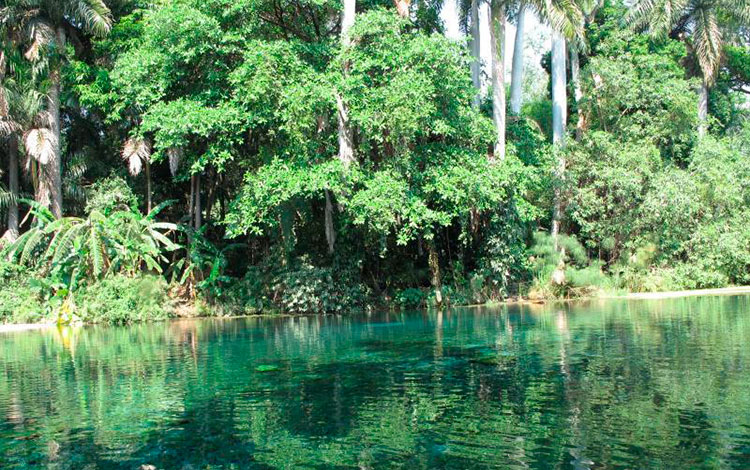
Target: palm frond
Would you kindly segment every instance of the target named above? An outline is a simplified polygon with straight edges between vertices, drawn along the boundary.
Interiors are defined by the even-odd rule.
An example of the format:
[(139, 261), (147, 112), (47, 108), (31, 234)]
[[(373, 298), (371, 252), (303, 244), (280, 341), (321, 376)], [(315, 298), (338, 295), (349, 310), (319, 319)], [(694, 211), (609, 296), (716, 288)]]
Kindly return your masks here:
[(182, 156), (182, 150), (178, 148), (172, 147), (167, 150), (167, 152), (169, 163), (170, 171), (173, 177), (177, 174), (179, 167), (180, 160)]
[(722, 34), (718, 24), (715, 12), (712, 8), (696, 8), (694, 15), (695, 19), (695, 29), (693, 35), (693, 45), (697, 59), (703, 74), (705, 83), (710, 86), (714, 83), (719, 66), (722, 52)]
[(151, 145), (146, 139), (140, 138), (130, 138), (126, 140), (121, 153), (123, 159), (128, 163), (129, 169), (129, 173), (133, 176), (137, 175), (142, 171), (143, 162), (151, 156)]
[(36, 128), (27, 132), (24, 138), (24, 144), (27, 153), (42, 165), (47, 164), (54, 154), (56, 147), (56, 137), (50, 128)]
[(566, 39), (582, 41), (584, 36), (584, 13), (575, 0), (542, 0), (537, 2), (532, 6), (539, 14), (541, 18), (545, 19), (552, 29), (562, 34)]
[(47, 47), (55, 41), (55, 36), (54, 29), (49, 22), (42, 18), (38, 17), (29, 21), (26, 26), (29, 39), (29, 45), (24, 57), (31, 62), (35, 62), (40, 59), (42, 50)]
[(112, 16), (110, 11), (103, 0), (68, 0), (65, 4), (65, 14), (70, 17), (82, 23), (86, 30), (97, 36), (104, 36), (110, 32), (112, 25)]

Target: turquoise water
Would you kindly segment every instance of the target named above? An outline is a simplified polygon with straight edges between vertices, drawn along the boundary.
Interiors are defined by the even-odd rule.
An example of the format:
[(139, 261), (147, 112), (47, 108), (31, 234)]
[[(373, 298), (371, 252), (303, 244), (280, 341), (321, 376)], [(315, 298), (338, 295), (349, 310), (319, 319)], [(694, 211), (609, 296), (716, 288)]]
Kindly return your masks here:
[(750, 297), (734, 296), (648, 301), (606, 301), (548, 306), (517, 306), (422, 313), (387, 313), (356, 316), (184, 321), (118, 328), (99, 327), (0, 334), (0, 469), (137, 469), (144, 465), (159, 469), (422, 469), (549, 468), (572, 469), (646, 468), (750, 468)]

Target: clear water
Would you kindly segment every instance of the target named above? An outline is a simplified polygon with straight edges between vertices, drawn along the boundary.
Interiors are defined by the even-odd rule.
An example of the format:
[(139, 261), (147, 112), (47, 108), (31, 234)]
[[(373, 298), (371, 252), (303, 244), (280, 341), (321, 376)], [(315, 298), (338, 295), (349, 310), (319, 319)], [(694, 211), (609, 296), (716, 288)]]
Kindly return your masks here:
[(460, 309), (442, 313), (376, 314), (367, 316), (185, 321), (118, 328), (86, 328), (1, 334), (0, 339), (0, 468), (99, 469), (214, 469), (316, 469), (653, 468), (750, 468), (750, 297), (735, 296), (649, 301), (607, 301), (568, 305)]

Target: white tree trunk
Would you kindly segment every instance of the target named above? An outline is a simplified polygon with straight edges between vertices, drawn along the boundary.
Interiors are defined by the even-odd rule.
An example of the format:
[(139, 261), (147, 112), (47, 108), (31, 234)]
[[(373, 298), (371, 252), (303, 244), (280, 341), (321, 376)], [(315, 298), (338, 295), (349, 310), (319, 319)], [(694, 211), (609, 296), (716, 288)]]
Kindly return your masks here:
[(493, 0), (491, 5), (490, 18), (490, 32), (492, 63), (493, 114), (493, 118), (496, 128), (496, 142), (494, 150), (494, 159), (502, 161), (505, 157), (506, 123), (506, 103), (504, 55), (505, 43), (505, 7), (501, 0)]
[(345, 45), (349, 45), (350, 42), (348, 34), (351, 27), (354, 23), (356, 14), (356, 0), (343, 0), (343, 9), (341, 23), (341, 37), (342, 41)]
[(515, 115), (520, 115), (522, 103), (524, 51), (524, 36), (526, 9), (526, 3), (522, 2), (520, 6), (515, 35), (511, 82), (511, 95), (510, 99), (511, 113)]
[[(355, 161), (354, 150), (354, 131), (349, 118), (349, 109), (347, 104), (339, 92), (335, 92), (335, 96), (337, 107), (338, 128), (339, 160), (346, 169)], [(355, 21), (356, 15), (356, 0), (343, 0), (343, 8), (341, 20), (341, 43), (345, 48), (351, 44), (349, 33)], [(333, 254), (336, 236), (333, 224), (333, 207), (330, 203), (330, 196), (327, 189), (325, 193), (326, 198), (325, 213), (325, 230), (329, 249), (329, 253)], [(348, 74), (349, 66), (348, 62), (344, 64), (342, 74)]]
[(559, 32), (553, 32), (551, 67), (553, 118), (553, 143), (564, 148), (565, 142), (565, 132), (567, 117), (566, 65), (566, 49), (565, 40)]
[(565, 40), (559, 32), (553, 32), (551, 68), (552, 73), (553, 135), (554, 150), (557, 156), (556, 179), (554, 193), (554, 202), (551, 232), (554, 242), (555, 249), (557, 249), (562, 215), (562, 202), (561, 185), (564, 177), (565, 167), (565, 161), (563, 149), (565, 145), (565, 134), (567, 115), (566, 66), (566, 47)]
[[(353, 130), (350, 123), (349, 117), (348, 106), (338, 92), (336, 97), (338, 120), (339, 159), (347, 168), (354, 160), (354, 155)], [(356, 10), (356, 0), (344, 0), (344, 5), (341, 22), (341, 40), (343, 45), (347, 46), (350, 44), (349, 31), (355, 20)], [(343, 74), (348, 73), (348, 64), (344, 64)]]
[(470, 8), (470, 23), (471, 45), (471, 57), (472, 55), (471, 71), (472, 81), (476, 91), (473, 103), (475, 107), (479, 108), (481, 100), (480, 92), (481, 88), (481, 74), (480, 43), (479, 6), (479, 0), (472, 0)]
[(709, 89), (704, 80), (701, 85), (699, 92), (698, 113), (698, 133), (699, 137), (704, 137), (707, 131), (708, 110), (709, 94)]

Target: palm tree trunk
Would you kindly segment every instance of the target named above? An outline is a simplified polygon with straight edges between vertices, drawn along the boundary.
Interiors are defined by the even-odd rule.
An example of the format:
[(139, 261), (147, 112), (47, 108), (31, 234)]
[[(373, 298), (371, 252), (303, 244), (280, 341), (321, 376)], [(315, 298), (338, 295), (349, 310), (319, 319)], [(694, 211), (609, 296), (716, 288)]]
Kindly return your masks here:
[(8, 185), (11, 196), (8, 208), (8, 229), (5, 238), (12, 242), (18, 238), (19, 234), (19, 219), (18, 204), (17, 200), (19, 196), (18, 161), (18, 142), (16, 134), (11, 134), (9, 139), (8, 148), (9, 165), (8, 168)]
[(557, 156), (556, 179), (554, 193), (553, 216), (551, 232), (556, 250), (560, 229), (562, 214), (562, 197), (561, 184), (564, 176), (565, 164), (563, 149), (565, 145), (565, 133), (567, 114), (566, 66), (565, 40), (559, 32), (553, 32), (552, 57), (551, 69), (552, 75), (553, 127), (553, 136), (554, 150)]
[(700, 138), (704, 137), (707, 131), (708, 110), (709, 94), (709, 90), (708, 86), (705, 81), (703, 81), (699, 90), (698, 115), (699, 124), (698, 127), (698, 134)]
[(565, 146), (565, 132), (567, 116), (566, 66), (566, 50), (565, 40), (559, 32), (553, 32), (551, 70), (553, 111), (553, 143), (561, 146)]
[(480, 38), (479, 15), (479, 0), (472, 0), (470, 10), (471, 54), (472, 57), (471, 70), (472, 81), (476, 91), (473, 103), (477, 109), (480, 105), (481, 98), (480, 95), (481, 83), (480, 76), (481, 72), (480, 53)]
[(493, 118), (496, 128), (497, 137), (493, 159), (502, 161), (505, 157), (506, 137), (506, 103), (504, 55), (505, 43), (505, 6), (502, 0), (493, 0), (491, 5), (490, 18), (490, 30), (492, 65), (493, 111)]
[[(53, 215), (58, 218), (62, 216), (62, 188), (61, 115), (61, 103), (60, 99), (61, 87), (61, 72), (59, 64), (52, 69), (50, 76), (50, 88), (48, 93), (49, 103), (49, 113), (51, 117), (51, 125), (54, 139), (53, 146), (53, 151), (48, 163), (41, 168), (41, 177), (40, 203), (50, 208)], [(63, 27), (57, 27), (56, 32), (57, 47), (62, 51), (65, 47), (66, 39)]]
[(524, 61), (523, 55), (524, 51), (524, 36), (526, 9), (526, 3), (522, 1), (519, 11), (516, 27), (512, 68), (510, 105), (512, 115), (520, 116), (522, 101), (523, 65)]

